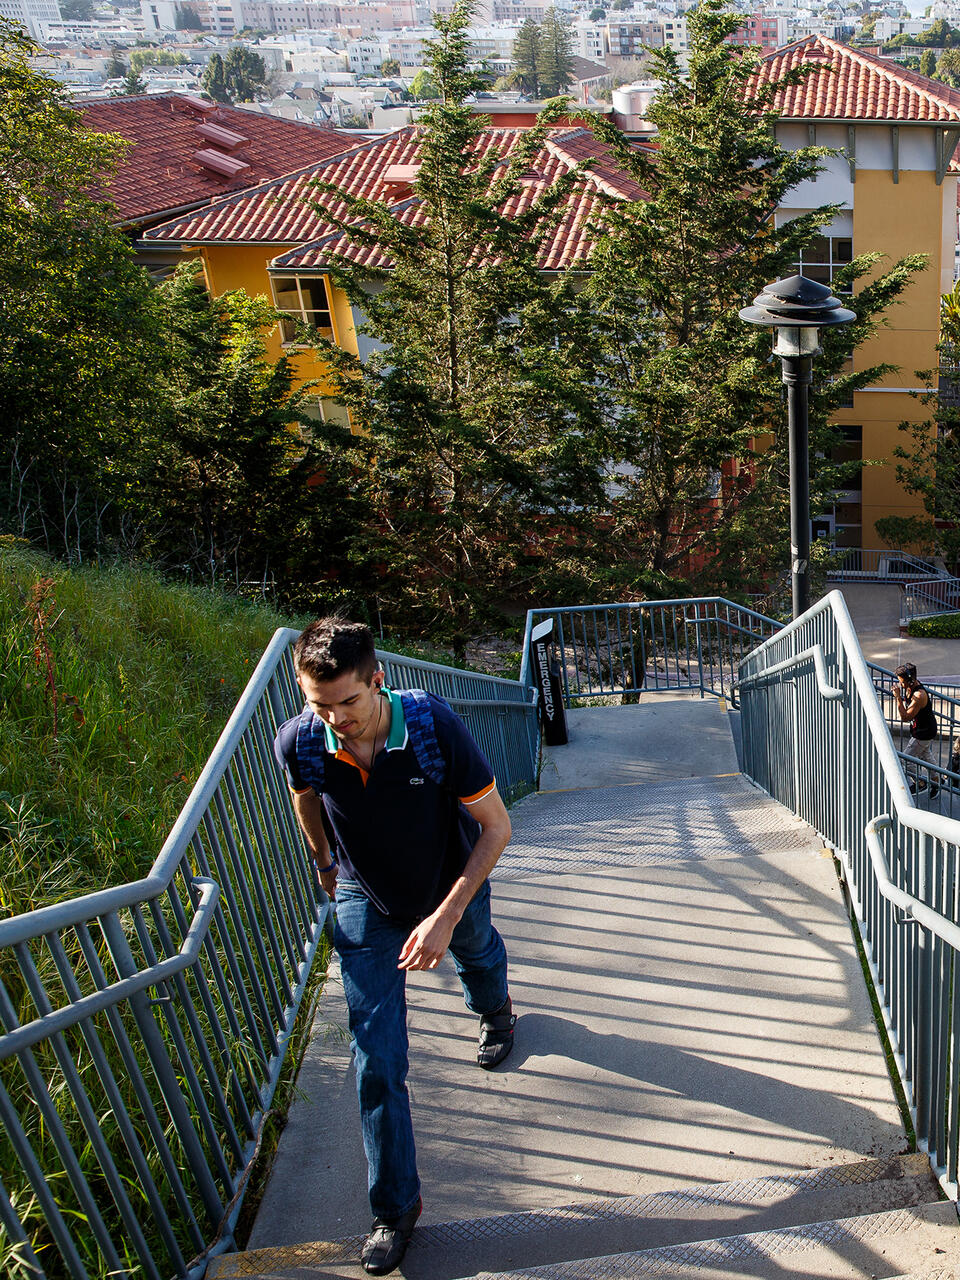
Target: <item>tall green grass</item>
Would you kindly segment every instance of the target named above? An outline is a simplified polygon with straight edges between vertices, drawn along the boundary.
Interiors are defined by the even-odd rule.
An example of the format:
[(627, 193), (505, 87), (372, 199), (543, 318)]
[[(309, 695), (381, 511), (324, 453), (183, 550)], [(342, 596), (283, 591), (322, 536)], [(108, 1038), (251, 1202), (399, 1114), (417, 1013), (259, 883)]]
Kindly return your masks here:
[(67, 568), (8, 540), (0, 540), (0, 915), (7, 916), (100, 887), (139, 878), (149, 869), (274, 629), (291, 623), (270, 610), (200, 588), (171, 584), (146, 568)]

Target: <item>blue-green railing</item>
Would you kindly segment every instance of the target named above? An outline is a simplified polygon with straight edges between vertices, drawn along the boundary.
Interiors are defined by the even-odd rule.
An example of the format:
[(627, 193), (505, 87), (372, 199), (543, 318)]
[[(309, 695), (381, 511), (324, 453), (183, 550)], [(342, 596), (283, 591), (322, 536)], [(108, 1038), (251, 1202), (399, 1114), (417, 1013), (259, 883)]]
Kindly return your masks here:
[[(271, 748), (277, 726), (303, 706), (289, 654), (294, 631), (280, 630), (263, 656), (150, 873), (143, 879), (0, 921), (0, 1275), (98, 1280), (104, 1276), (200, 1280), (211, 1257), (232, 1248), (243, 1196), (329, 909), (294, 818)], [(465, 718), (488, 754), (504, 791), (535, 782), (537, 727), (530, 691), (518, 684), (382, 653), (390, 682), (421, 685), (444, 695)]]
[[(960, 823), (936, 809), (943, 797), (915, 803), (902, 767), (906, 762), (920, 784), (930, 776), (952, 788), (960, 779), (937, 764), (931, 771), (899, 756), (890, 734), (889, 673), (865, 664), (843, 597), (835, 591), (744, 658), (739, 679), (745, 770), (760, 786), (812, 825), (838, 854), (921, 1148), (926, 1151), (946, 1193), (956, 1200), (960, 1135), (960, 936), (958, 917)], [(937, 692), (934, 701), (940, 716), (956, 717), (956, 702)]]
[(903, 583), (912, 579), (945, 577), (945, 573), (932, 560), (900, 550), (851, 548), (844, 552), (838, 563), (830, 569), (828, 575), (831, 581), (848, 582), (864, 581), (886, 583)]
[(926, 579), (904, 583), (901, 590), (901, 623), (908, 623), (916, 618), (942, 614), (960, 612), (960, 578), (945, 576), (934, 580)]
[(736, 699), (736, 671), (743, 655), (782, 626), (778, 621), (718, 596), (701, 598), (533, 609), (528, 612), (521, 683), (530, 681), (529, 635), (537, 623), (553, 617), (554, 652), (559, 661), (566, 705), (575, 700), (593, 700), (643, 691), (689, 689)]

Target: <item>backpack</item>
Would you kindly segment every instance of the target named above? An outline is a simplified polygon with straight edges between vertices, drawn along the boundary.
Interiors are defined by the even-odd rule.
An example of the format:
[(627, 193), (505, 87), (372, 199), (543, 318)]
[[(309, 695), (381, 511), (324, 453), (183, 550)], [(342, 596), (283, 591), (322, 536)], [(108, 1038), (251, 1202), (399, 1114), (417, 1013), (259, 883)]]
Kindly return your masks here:
[[(420, 688), (399, 691), (409, 739), (418, 763), (425, 776), (440, 786), (446, 784), (446, 765), (437, 740), (434, 716), (429, 694)], [(325, 722), (306, 706), (299, 719), (296, 741), (297, 764), (303, 781), (318, 794), (323, 792), (326, 748)]]

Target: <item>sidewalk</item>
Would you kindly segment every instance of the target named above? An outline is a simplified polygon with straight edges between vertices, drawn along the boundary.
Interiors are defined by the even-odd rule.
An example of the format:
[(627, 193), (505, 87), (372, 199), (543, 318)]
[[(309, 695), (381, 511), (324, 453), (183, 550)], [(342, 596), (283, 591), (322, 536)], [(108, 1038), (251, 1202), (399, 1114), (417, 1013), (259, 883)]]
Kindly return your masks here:
[(892, 670), (907, 660), (916, 665), (921, 679), (960, 683), (960, 639), (929, 639), (899, 636), (900, 588), (894, 585), (865, 584), (845, 584), (841, 588), (866, 659)]
[[(452, 967), (410, 977), (411, 1097), (424, 1191), (424, 1224), (810, 1169), (903, 1152), (905, 1141), (833, 867), (808, 828), (738, 775), (728, 718), (717, 700), (652, 694), (633, 707), (578, 710), (570, 715), (571, 744), (551, 752), (544, 766), (544, 790), (513, 809), (515, 835), (494, 876), (494, 911), (510, 951), (512, 993), (519, 1016), (516, 1050), (500, 1072), (483, 1073), (474, 1066), (476, 1020), (465, 1011)], [(361, 1234), (369, 1227), (363, 1159), (339, 978), (334, 964), (299, 1083), (304, 1096), (294, 1104), (249, 1247), (274, 1247)]]

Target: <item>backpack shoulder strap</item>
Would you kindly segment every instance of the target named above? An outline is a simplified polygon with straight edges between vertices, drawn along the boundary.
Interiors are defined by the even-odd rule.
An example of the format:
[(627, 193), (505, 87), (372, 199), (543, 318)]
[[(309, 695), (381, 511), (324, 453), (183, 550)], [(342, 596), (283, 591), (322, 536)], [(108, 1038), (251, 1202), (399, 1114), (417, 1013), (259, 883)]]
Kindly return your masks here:
[(323, 723), (312, 711), (309, 707), (305, 707), (300, 717), (297, 733), (296, 744), (297, 766), (304, 781), (319, 795), (324, 790), (324, 765), (326, 750), (326, 741)]
[(406, 725), (417, 761), (426, 776), (439, 785), (446, 785), (446, 765), (437, 740), (434, 716), (429, 695), (422, 689), (408, 689), (400, 692)]

